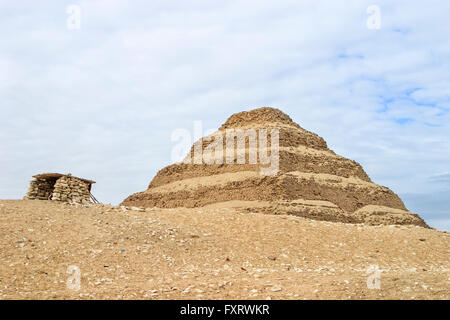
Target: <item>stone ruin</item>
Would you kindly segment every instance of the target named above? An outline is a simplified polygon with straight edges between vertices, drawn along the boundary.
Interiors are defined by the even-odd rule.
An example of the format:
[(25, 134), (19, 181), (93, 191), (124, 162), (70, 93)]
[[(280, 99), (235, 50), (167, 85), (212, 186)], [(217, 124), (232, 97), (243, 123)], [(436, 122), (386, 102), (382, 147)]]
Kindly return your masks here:
[(34, 179), (30, 181), (30, 185), (27, 194), (23, 199), (30, 200), (51, 200), (72, 203), (87, 204), (92, 202), (99, 203), (91, 193), (91, 186), (96, 182), (94, 181), (80, 178), (73, 176), (70, 174), (48, 173), (44, 173), (33, 176)]
[[(408, 211), (401, 199), (391, 190), (372, 181), (359, 163), (341, 156), (329, 149), (325, 140), (317, 135), (302, 128), (287, 115), (278, 109), (268, 108), (261, 108), (234, 114), (214, 133), (196, 142), (188, 154), (185, 161), (170, 165), (160, 170), (151, 182), (147, 190), (131, 195), (121, 203), (125, 206), (172, 208), (181, 207), (229, 206), (247, 212), (255, 212), (275, 214), (289, 214), (317, 220), (351, 223), (362, 223), (370, 225), (393, 224), (428, 226), (418, 215)], [(194, 161), (197, 147), (204, 156), (211, 154), (214, 159), (217, 146), (223, 145), (223, 151), (229, 147), (225, 142), (228, 130), (252, 130), (262, 133), (261, 129), (267, 130), (278, 129), (279, 135), (279, 171), (274, 175), (261, 175), (261, 168), (267, 166), (262, 161), (252, 164), (248, 160), (252, 153), (258, 155), (257, 151), (267, 152), (267, 143), (273, 139), (267, 137), (266, 144), (259, 145), (250, 142), (250, 136), (239, 149), (237, 144), (231, 143), (231, 156), (239, 150), (245, 155), (244, 163), (240, 163), (234, 158), (231, 163), (225, 160), (225, 153), (218, 153), (219, 163), (207, 164), (205, 160), (198, 164)]]

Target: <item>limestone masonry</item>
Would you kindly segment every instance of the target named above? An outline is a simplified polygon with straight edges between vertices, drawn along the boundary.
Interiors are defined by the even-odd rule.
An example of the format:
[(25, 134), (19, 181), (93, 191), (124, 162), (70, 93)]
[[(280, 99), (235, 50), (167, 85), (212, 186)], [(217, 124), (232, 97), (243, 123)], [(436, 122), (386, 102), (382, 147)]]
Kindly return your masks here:
[(30, 200), (36, 199), (41, 200), (49, 200), (73, 203), (87, 204), (91, 202), (91, 185), (96, 182), (89, 180), (75, 177), (70, 174), (47, 173), (34, 176), (34, 178), (31, 182), (27, 194), (24, 198)]
[[(408, 211), (401, 199), (388, 188), (373, 183), (359, 163), (338, 155), (328, 148), (324, 139), (293, 122), (289, 116), (277, 109), (269, 108), (260, 108), (251, 111), (234, 114), (221, 126), (217, 132), (200, 142), (202, 151), (214, 142), (209, 138), (220, 133), (224, 138), (227, 129), (279, 129), (279, 169), (277, 174), (272, 176), (264, 176), (259, 173), (262, 164), (245, 163), (199, 164), (175, 163), (160, 170), (151, 182), (147, 190), (131, 195), (123, 201), (121, 205), (130, 206), (172, 208), (179, 207), (202, 207), (206, 206), (233, 207), (245, 211), (275, 214), (289, 214), (319, 220), (335, 221), (351, 223), (363, 223), (372, 225), (387, 224), (401, 224), (428, 227), (419, 216)], [(246, 157), (249, 153), (250, 143), (246, 143)], [(194, 146), (188, 156), (193, 154)]]

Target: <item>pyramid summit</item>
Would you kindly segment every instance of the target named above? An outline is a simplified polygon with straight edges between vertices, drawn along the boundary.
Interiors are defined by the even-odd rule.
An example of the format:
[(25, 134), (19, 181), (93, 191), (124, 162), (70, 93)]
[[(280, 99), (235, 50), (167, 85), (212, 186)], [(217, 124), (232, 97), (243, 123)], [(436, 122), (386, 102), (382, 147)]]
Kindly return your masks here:
[[(428, 227), (419, 216), (408, 211), (401, 199), (388, 188), (374, 184), (359, 163), (336, 154), (328, 148), (325, 140), (317, 135), (302, 128), (287, 115), (278, 109), (265, 107), (234, 114), (215, 132), (195, 142), (184, 161), (170, 165), (160, 170), (151, 182), (147, 190), (128, 196), (121, 205), (130, 206), (171, 208), (180, 207), (230, 207), (237, 208), (245, 212), (255, 212), (271, 214), (289, 214), (317, 220), (375, 225), (386, 224), (401, 224)], [(267, 171), (268, 167), (275, 170)]]
[(272, 124), (277, 123), (288, 125), (298, 126), (289, 116), (278, 109), (269, 107), (264, 107), (256, 109), (249, 111), (245, 111), (234, 114), (228, 118), (226, 122), (222, 125), (220, 129), (234, 128), (237, 127), (246, 126), (251, 123), (251, 124), (272, 123)]

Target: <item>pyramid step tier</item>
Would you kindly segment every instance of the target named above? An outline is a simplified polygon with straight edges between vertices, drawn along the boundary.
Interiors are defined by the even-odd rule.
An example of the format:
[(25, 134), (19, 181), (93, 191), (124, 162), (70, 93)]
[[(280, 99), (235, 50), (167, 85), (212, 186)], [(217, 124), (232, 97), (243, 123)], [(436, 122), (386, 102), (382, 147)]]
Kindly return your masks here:
[(347, 178), (329, 174), (322, 174), (293, 171), (275, 177), (267, 176), (261, 176), (257, 171), (239, 171), (180, 180), (165, 184), (158, 187), (153, 187), (143, 192), (132, 195), (122, 202), (126, 205), (134, 204), (149, 207), (164, 207), (168, 208), (181, 207), (198, 207), (212, 203), (233, 200), (259, 200), (264, 201), (291, 200), (300, 198), (312, 200), (325, 200), (333, 203), (343, 210), (353, 212), (369, 204), (385, 206), (403, 210), (407, 210), (400, 198), (387, 188), (353, 177)]
[[(296, 170), (309, 173), (320, 173), (336, 175), (344, 177), (356, 177), (367, 182), (371, 181), (360, 165), (356, 162), (337, 155), (330, 151), (321, 151), (301, 146), (299, 147), (280, 147), (278, 158), (279, 166), (278, 173), (281, 174)], [(176, 181), (198, 177), (216, 175), (226, 173), (249, 171), (261, 172), (261, 167), (266, 168), (271, 165), (261, 165), (258, 156), (257, 159), (256, 164), (250, 164), (249, 154), (252, 149), (246, 149), (242, 151), (245, 155), (245, 164), (237, 164), (235, 155), (233, 164), (227, 164), (225, 151), (221, 159), (223, 164), (195, 164), (177, 163), (166, 167), (158, 172), (148, 187), (156, 187)], [(191, 163), (196, 159), (192, 156), (190, 159)], [(258, 155), (259, 148), (255, 154)], [(215, 159), (214, 154), (210, 155)]]

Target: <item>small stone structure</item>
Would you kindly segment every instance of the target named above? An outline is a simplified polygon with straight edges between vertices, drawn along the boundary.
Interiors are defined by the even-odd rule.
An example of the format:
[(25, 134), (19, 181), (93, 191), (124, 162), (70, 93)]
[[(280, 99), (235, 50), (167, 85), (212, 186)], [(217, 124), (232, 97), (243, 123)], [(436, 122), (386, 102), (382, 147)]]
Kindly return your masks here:
[(48, 173), (44, 173), (33, 176), (34, 179), (30, 181), (30, 186), (24, 199), (52, 200), (57, 201), (86, 204), (91, 202), (91, 198), (95, 199), (90, 193), (92, 184), (96, 182), (94, 181), (80, 178), (73, 176), (70, 174)]

